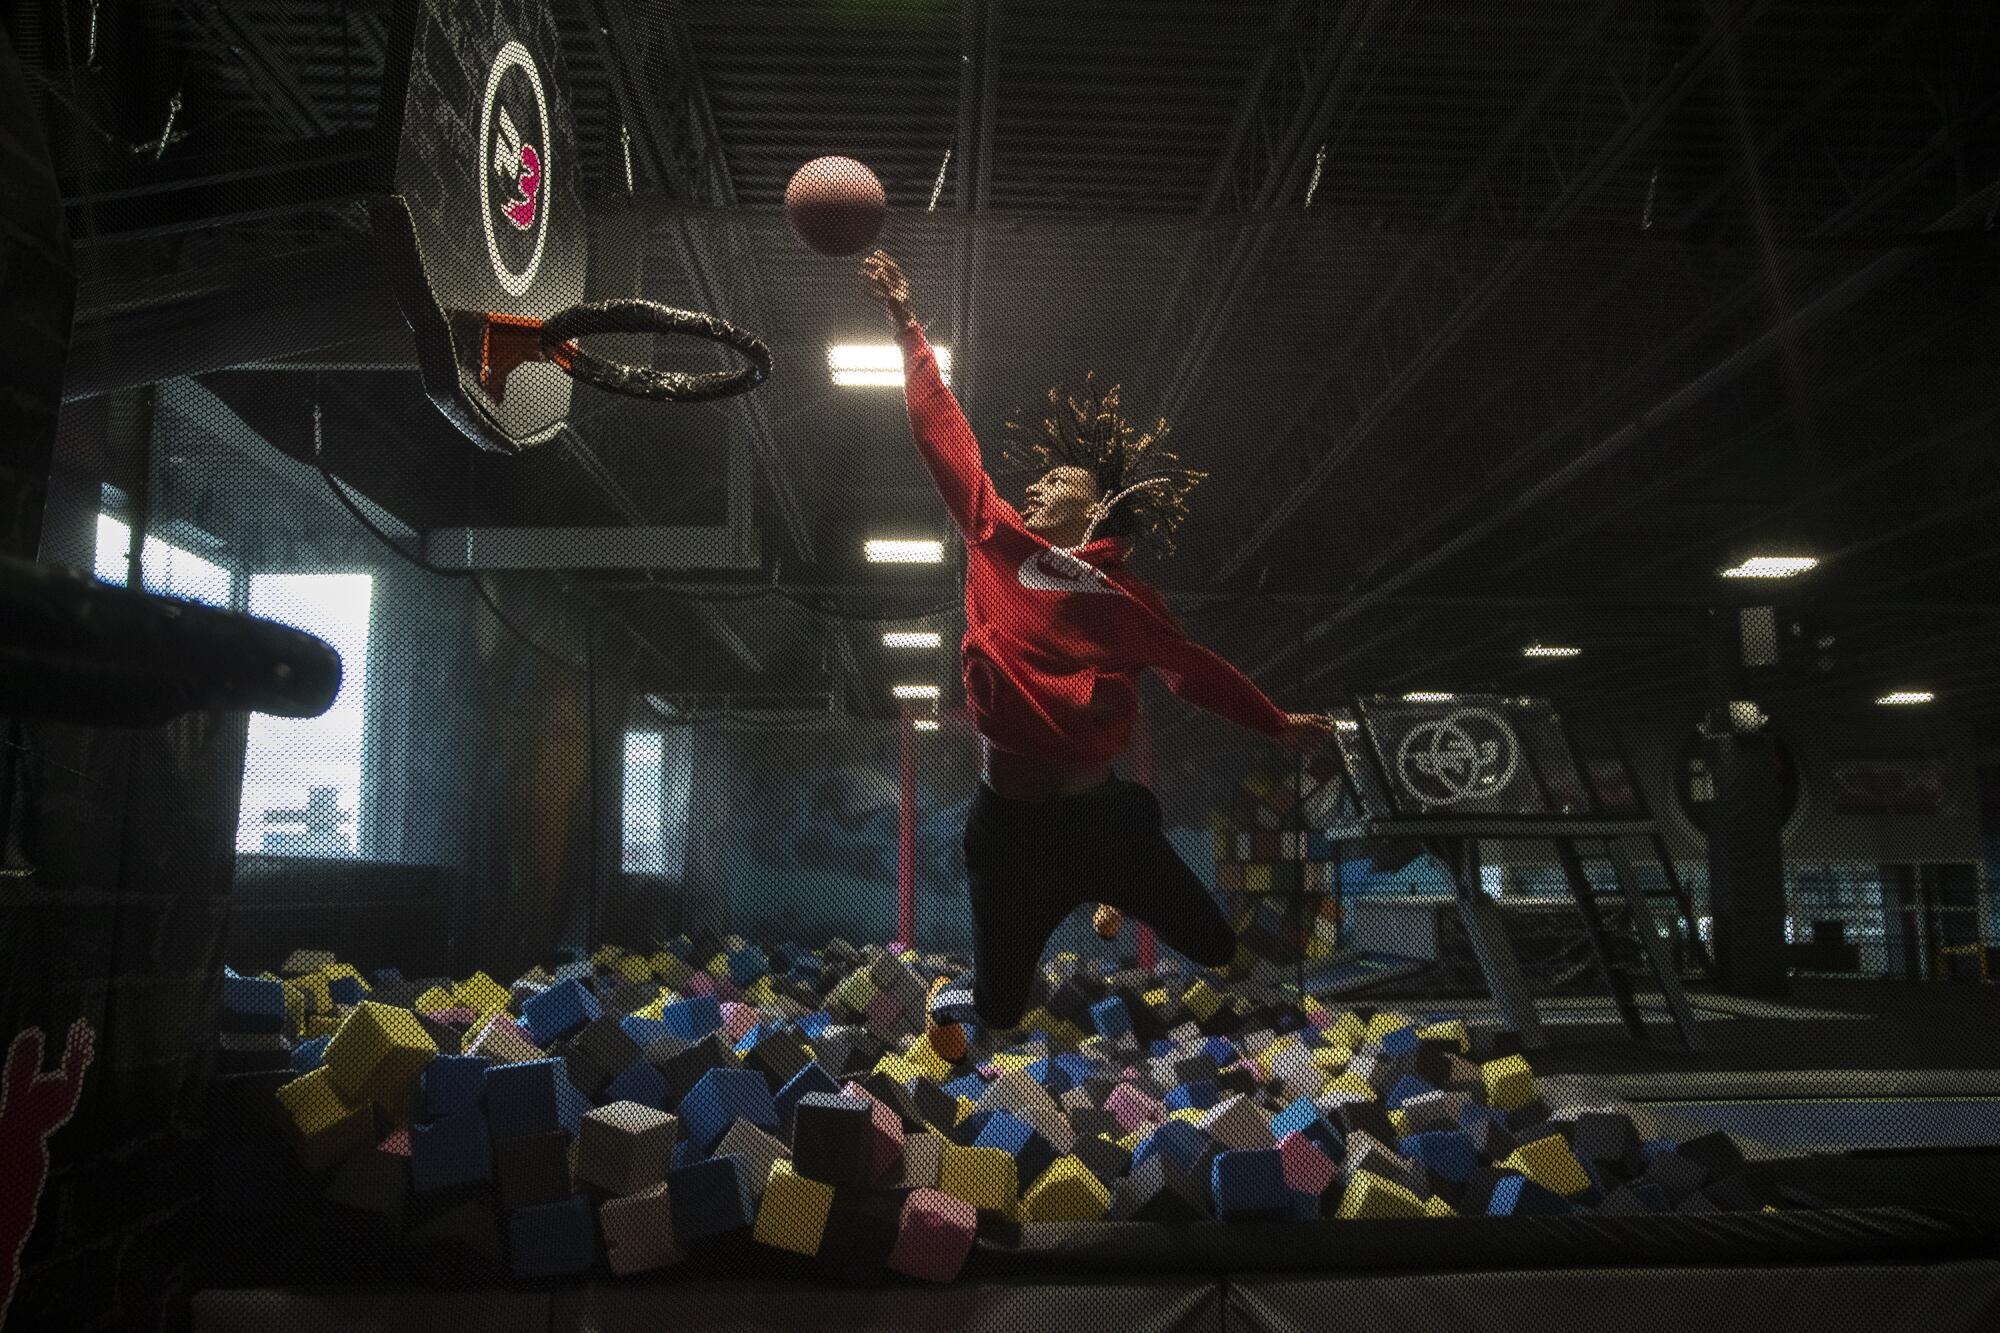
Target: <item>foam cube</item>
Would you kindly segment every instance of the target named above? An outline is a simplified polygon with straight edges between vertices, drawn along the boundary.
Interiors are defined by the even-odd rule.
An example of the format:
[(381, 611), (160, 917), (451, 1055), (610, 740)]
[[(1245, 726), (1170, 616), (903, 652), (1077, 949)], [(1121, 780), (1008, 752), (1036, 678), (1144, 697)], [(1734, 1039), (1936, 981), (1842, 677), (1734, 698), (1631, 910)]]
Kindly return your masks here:
[(815, 1062), (807, 1065), (785, 1083), (773, 1099), (773, 1106), (780, 1123), (781, 1132), (787, 1135), (795, 1134), (796, 1107), (809, 1094), (838, 1095), (839, 1086), (826, 1070)]
[(928, 1282), (947, 1283), (956, 1278), (970, 1254), (976, 1234), (977, 1214), (974, 1205), (933, 1188), (918, 1188), (902, 1204), (896, 1243), (888, 1258), (887, 1267), (900, 1274)]
[(666, 1079), (657, 1068), (643, 1060), (635, 1060), (607, 1084), (602, 1093), (605, 1102), (627, 1101), (656, 1109), (665, 1109), (668, 1090)]
[(1018, 1190), (1018, 1166), (1014, 1157), (1000, 1148), (947, 1144), (940, 1172), (940, 1191), (963, 1201), (980, 1210), (1005, 1213), (1012, 1210)]
[(667, 1185), (663, 1184), (639, 1194), (604, 1201), (599, 1208), (598, 1221), (611, 1271), (620, 1275), (655, 1270), (681, 1261), (684, 1256), (676, 1240), (673, 1225), (673, 1213)]
[(1515, 1170), (1557, 1195), (1576, 1196), (1584, 1194), (1592, 1188), (1592, 1182), (1570, 1149), (1568, 1142), (1558, 1133), (1522, 1144), (1498, 1165), (1503, 1169)]
[(753, 1184), (743, 1159), (720, 1155), (673, 1169), (666, 1183), (672, 1208), (674, 1235), (683, 1243), (753, 1227), (756, 1210)]
[(452, 998), (456, 1004), (470, 1009), (483, 1017), (506, 1011), (512, 999), (510, 992), (481, 971), (452, 987)]
[(830, 1184), (864, 1185), (873, 1177), (872, 1134), (873, 1101), (862, 1096), (809, 1093), (799, 1100), (793, 1118), (793, 1166), (801, 1176)]
[(771, 1166), (754, 1226), (753, 1236), (759, 1243), (809, 1256), (817, 1255), (821, 1244), (835, 1193), (832, 1186), (795, 1173), (792, 1163), (781, 1159)]
[(1505, 1111), (1514, 1111), (1529, 1106), (1539, 1095), (1531, 1069), (1522, 1056), (1515, 1054), (1481, 1064), (1481, 1071), (1489, 1104)]
[(1481, 1161), (1470, 1139), (1463, 1132), (1427, 1131), (1401, 1138), (1398, 1145), (1401, 1154), (1422, 1165), (1433, 1175), (1461, 1184), (1468, 1180)]
[(441, 1055), (426, 1066), (418, 1080), (425, 1114), (432, 1120), (479, 1111), (489, 1062), (479, 1057)]
[(1023, 1196), (1020, 1215), (1022, 1221), (1056, 1221), (1087, 1222), (1102, 1219), (1110, 1206), (1109, 1190), (1078, 1157), (1064, 1156), (1053, 1161)]
[(288, 1019), (284, 984), (277, 980), (227, 974), (223, 981), (221, 1029), (227, 1032), (278, 1033), (286, 1030)]
[(525, 1063), (543, 1060), (547, 1056), (505, 1014), (495, 1014), (483, 1022), (476, 1034), (466, 1045), (464, 1053), (483, 1057), (497, 1064)]
[(1279, 1139), (1276, 1149), (1281, 1161), (1285, 1187), (1295, 1193), (1317, 1197), (1325, 1193), (1339, 1174), (1339, 1167), (1314, 1140), (1299, 1132), (1291, 1132)]
[(768, 1084), (761, 1074), (749, 1070), (717, 1068), (706, 1072), (681, 1101), (679, 1108), (683, 1135), (702, 1153), (709, 1152), (735, 1119), (744, 1119), (766, 1130), (777, 1130), (778, 1123)]
[(720, 1003), (709, 996), (692, 996), (664, 1006), (661, 1013), (661, 1019), (673, 1034), (689, 1041), (698, 1041), (723, 1027)]
[(436, 1044), (410, 1011), (369, 1002), (358, 1005), (341, 1023), (325, 1051), (325, 1067), (334, 1082), (349, 1099), (368, 1099), (384, 1105), (399, 1105), (408, 1098), (424, 1068), (439, 1054)]
[(1269, 1117), (1256, 1103), (1244, 1096), (1238, 1095), (1223, 1101), (1203, 1114), (1199, 1127), (1208, 1138), (1227, 1149), (1249, 1150), (1273, 1147), (1274, 1141)]
[(518, 1278), (540, 1278), (574, 1276), (589, 1270), (595, 1252), (595, 1227), (588, 1201), (579, 1195), (562, 1201), (518, 1210), (509, 1217), (509, 1254), (511, 1271)]
[(1226, 1151), (1217, 1154), (1211, 1164), (1211, 1189), (1217, 1216), (1225, 1220), (1289, 1217), (1293, 1210), (1292, 1194), (1286, 1182), (1283, 1156), (1276, 1148)]
[(1365, 1170), (1350, 1173), (1335, 1215), (1344, 1220), (1371, 1218), (1417, 1218), (1426, 1216), (1424, 1201), (1405, 1186)]
[(737, 1120), (716, 1146), (713, 1156), (733, 1156), (743, 1160), (746, 1175), (752, 1183), (753, 1196), (760, 1197), (773, 1166), (780, 1161), (789, 1161), (790, 1151), (784, 1143), (745, 1121)]
[(492, 1179), (492, 1147), (485, 1119), (477, 1114), (461, 1114), (410, 1128), (412, 1188), (420, 1194)]
[(1486, 1211), (1489, 1216), (1511, 1216), (1537, 1214), (1564, 1214), (1572, 1211), (1571, 1205), (1560, 1196), (1524, 1176), (1508, 1175), (1495, 1184), (1488, 1198)]
[(1015, 1160), (1018, 1180), (1036, 1181), (1056, 1158), (1056, 1153), (1046, 1139), (1024, 1120), (1003, 1111), (994, 1113), (973, 1141), (972, 1148), (999, 1148)]
[(509, 1211), (563, 1201), (575, 1192), (570, 1139), (566, 1132), (557, 1130), (535, 1136), (503, 1140), (492, 1145), (493, 1175), (503, 1207)]
[(635, 1102), (618, 1102), (589, 1111), (581, 1120), (578, 1141), (577, 1176), (580, 1181), (612, 1195), (628, 1195), (643, 1192), (665, 1181), (678, 1131), (677, 1117)]
[(558, 1083), (567, 1083), (560, 1059), (547, 1059), (491, 1066), (486, 1073), (483, 1101), (488, 1126), (495, 1141), (547, 1133), (564, 1128), (558, 1097)]
[(275, 1096), (289, 1116), (287, 1127), (300, 1161), (311, 1171), (324, 1170), (352, 1152), (369, 1145), (374, 1139), (374, 1111), (368, 1103), (348, 1101), (323, 1067), (279, 1087)]

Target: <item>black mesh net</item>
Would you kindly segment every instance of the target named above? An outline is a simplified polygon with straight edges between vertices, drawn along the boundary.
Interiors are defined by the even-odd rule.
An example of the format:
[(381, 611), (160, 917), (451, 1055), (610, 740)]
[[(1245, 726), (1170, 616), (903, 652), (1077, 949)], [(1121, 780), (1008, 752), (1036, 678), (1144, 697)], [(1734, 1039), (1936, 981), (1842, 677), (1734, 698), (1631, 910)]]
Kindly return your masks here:
[[(1980, 3), (1459, 6), (474, 2), (370, 6), (50, 1), (11, 16), (3, 147), (21, 180), (1, 258), (22, 388), (10, 399), (8, 675), (86, 711), (5, 720), (0, 1321), (6, 1328), (606, 1329), (755, 1324), (1210, 1327), (1853, 1325), (1989, 1326), (2000, 1071), (2000, 763), (1992, 651), (1997, 29)], [(770, 349), (770, 378), (728, 397), (654, 402), (572, 380), (528, 325), (526, 364), (480, 382), (489, 340), (578, 302), (638, 298), (720, 319)], [(1201, 477), (1138, 501), (1176, 504), (1171, 557), (1121, 531), (1081, 546), (1093, 504), (1146, 466), (1003, 471), (1003, 422), (1036, 423), (1087, 377)], [(301, 629), (339, 654), (338, 694), (310, 717), (266, 712), (199, 643), (209, 608)], [(840, 258), (807, 249), (783, 208), (793, 171), (838, 153), (877, 173), (889, 207), (874, 244)], [(586, 334), (602, 360), (700, 375), (742, 369), (742, 352), (698, 334)], [(58, 654), (24, 591), (34, 570), (81, 575)], [(144, 590), (102, 615), (166, 616), (143, 646), (87, 624), (87, 587)], [(861, 264), (879, 249), (908, 281), (907, 304), (874, 300)], [(157, 726), (95, 726), (92, 715), (172, 696)]]

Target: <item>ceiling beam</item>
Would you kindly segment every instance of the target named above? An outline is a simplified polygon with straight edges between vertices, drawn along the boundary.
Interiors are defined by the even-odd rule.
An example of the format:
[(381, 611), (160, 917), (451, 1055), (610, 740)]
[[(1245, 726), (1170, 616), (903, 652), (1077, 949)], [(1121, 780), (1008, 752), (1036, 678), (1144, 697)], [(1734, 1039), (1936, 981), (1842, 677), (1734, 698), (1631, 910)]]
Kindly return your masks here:
[(952, 153), (957, 175), (953, 198), (958, 219), (955, 285), (952, 294), (952, 367), (955, 393), (968, 420), (974, 417), (977, 381), (975, 343), (980, 267), (984, 251), (982, 221), (990, 203), (999, 78), (1000, 6), (997, 0), (965, 0), (961, 7), (959, 101)]

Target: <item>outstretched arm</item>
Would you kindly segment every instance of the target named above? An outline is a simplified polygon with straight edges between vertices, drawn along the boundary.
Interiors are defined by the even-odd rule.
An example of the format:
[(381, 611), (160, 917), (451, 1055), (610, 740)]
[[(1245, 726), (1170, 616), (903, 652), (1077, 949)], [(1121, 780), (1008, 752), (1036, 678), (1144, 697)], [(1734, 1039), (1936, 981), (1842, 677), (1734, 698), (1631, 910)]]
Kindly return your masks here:
[(910, 305), (908, 282), (897, 265), (885, 252), (878, 250), (863, 261), (862, 275), (871, 295), (883, 304), (903, 353), (906, 400), (912, 432), (922, 458), (953, 519), (967, 542), (980, 543), (1013, 514), (1012, 507), (1000, 498), (982, 464), (979, 445), (954, 395), (945, 385), (935, 356)]
[(1318, 714), (1289, 714), (1279, 709), (1244, 673), (1212, 650), (1188, 637), (1151, 587), (1140, 585), (1128, 588), (1139, 605), (1143, 641), (1140, 646), (1144, 662), (1158, 673), (1177, 697), (1292, 748), (1311, 749), (1323, 743), (1332, 733), (1331, 721)]

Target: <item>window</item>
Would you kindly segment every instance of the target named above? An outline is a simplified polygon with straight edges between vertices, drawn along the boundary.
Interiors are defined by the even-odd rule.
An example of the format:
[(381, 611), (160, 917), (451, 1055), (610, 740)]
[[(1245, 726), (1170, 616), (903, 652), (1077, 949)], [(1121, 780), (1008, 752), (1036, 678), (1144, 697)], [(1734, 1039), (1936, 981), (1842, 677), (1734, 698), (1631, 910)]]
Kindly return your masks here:
[[(142, 552), (145, 591), (226, 608), (231, 600), (231, 571), (188, 550), (148, 534)], [(122, 588), (127, 582), (131, 526), (105, 514), (98, 516), (93, 574), (100, 581)]]
[(319, 717), (300, 719), (251, 714), (236, 850), (296, 856), (358, 857), (365, 680), (373, 577), (365, 574), (262, 574), (249, 579), (249, 612), (315, 634), (335, 648), (342, 660), (342, 681), (333, 705)]
[(692, 731), (684, 726), (664, 731), (638, 731), (626, 733), (624, 745), (622, 869), (627, 873), (659, 876), (678, 883), (685, 876), (692, 791)]

